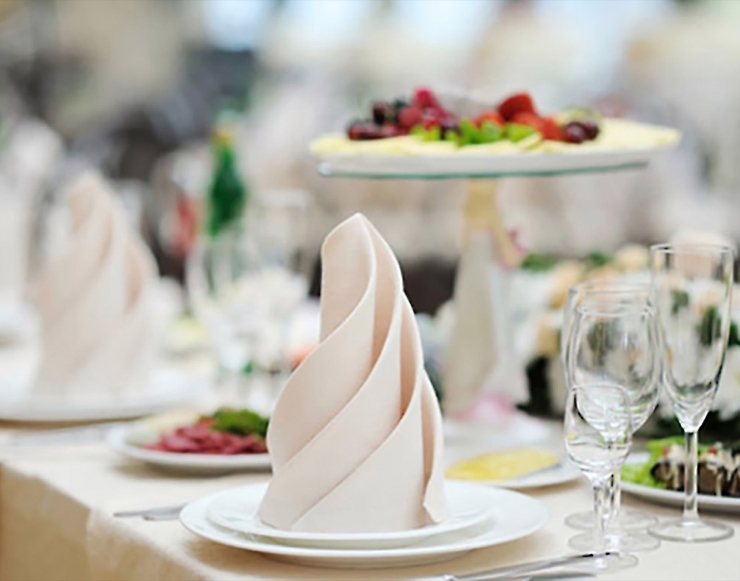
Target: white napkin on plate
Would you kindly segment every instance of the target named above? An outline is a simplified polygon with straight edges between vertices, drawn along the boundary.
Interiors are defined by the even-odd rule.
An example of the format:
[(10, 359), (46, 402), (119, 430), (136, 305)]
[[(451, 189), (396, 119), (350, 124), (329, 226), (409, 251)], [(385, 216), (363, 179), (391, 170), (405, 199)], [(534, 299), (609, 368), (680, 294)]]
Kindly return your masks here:
[(419, 334), (410, 304), (404, 293), (400, 267), (390, 247), (362, 214), (351, 216), (327, 236), (322, 249), (321, 343), (291, 376), (280, 397), (271, 420), (267, 438), (273, 464), (273, 475), (258, 515), (268, 525), (287, 530), (338, 533), (401, 531), (444, 520), (446, 505), (443, 489), (443, 448), (441, 415), (433, 389), (424, 369)]
[(69, 246), (63, 253), (46, 264), (32, 286), (31, 293), (40, 315), (42, 352), (40, 366), (33, 388), (38, 393), (114, 393), (138, 391), (147, 388), (147, 377), (155, 351), (155, 339), (152, 295), (156, 270), (154, 261), (147, 247), (129, 227), (123, 209), (105, 182), (98, 175), (86, 174), (73, 183), (67, 193), (67, 203), (71, 212), (73, 235)]

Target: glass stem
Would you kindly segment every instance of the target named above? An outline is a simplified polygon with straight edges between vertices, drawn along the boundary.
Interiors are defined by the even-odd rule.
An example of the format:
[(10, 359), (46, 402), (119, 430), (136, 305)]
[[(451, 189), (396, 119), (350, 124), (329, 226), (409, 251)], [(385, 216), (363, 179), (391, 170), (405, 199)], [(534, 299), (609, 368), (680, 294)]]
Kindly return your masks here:
[(685, 433), (686, 459), (687, 457), (684, 473), (684, 483), (685, 497), (683, 515), (683, 521), (698, 522), (699, 520), (697, 505), (697, 497), (698, 491), (697, 486), (698, 464), (698, 432), (696, 431)]
[(606, 521), (608, 517), (608, 512), (605, 505), (606, 489), (606, 482), (600, 481), (593, 484), (594, 506), (594, 514), (593, 545), (594, 543), (593, 552), (596, 554), (601, 554), (605, 552), (605, 535)]
[(609, 513), (608, 517), (610, 521), (617, 518), (621, 509), (621, 469), (618, 467), (609, 480), (609, 489), (608, 493), (609, 497)]

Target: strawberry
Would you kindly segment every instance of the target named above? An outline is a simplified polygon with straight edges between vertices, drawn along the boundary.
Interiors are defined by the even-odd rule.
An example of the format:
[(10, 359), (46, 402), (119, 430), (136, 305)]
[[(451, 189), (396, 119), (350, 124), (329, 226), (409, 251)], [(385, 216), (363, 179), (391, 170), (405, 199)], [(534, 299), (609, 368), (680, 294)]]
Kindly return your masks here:
[(479, 128), (484, 121), (490, 121), (497, 125), (504, 127), (505, 121), (498, 111), (490, 110), (491, 111), (486, 111), (475, 118), (474, 123)]
[(557, 141), (561, 141), (563, 138), (561, 130), (559, 126), (553, 117), (544, 117), (543, 120), (543, 130), (542, 134), (544, 139), (548, 140)]
[(441, 108), (433, 92), (429, 88), (423, 87), (415, 89), (413, 101), (415, 105), (421, 108)]
[(533, 113), (527, 112), (518, 112), (511, 117), (511, 122), (532, 127), (542, 135), (545, 133), (545, 123), (544, 119)]
[(398, 114), (398, 125), (405, 129), (410, 129), (421, 121), (422, 117), (422, 110), (416, 106), (406, 106), (401, 109)]
[(528, 113), (537, 114), (531, 97), (528, 93), (524, 92), (522, 93), (518, 93), (507, 98), (499, 104), (498, 111), (506, 121), (511, 121), (516, 113)]

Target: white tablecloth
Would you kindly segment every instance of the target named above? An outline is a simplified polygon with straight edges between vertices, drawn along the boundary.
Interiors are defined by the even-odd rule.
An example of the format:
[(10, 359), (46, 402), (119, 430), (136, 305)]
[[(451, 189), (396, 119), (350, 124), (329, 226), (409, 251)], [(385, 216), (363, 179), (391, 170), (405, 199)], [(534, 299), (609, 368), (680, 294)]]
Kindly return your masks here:
[[(0, 580), (72, 579), (77, 580), (234, 579), (394, 579), (441, 573), (464, 573), (483, 568), (539, 558), (558, 556), (568, 552), (567, 539), (575, 533), (562, 523), (566, 515), (589, 508), (590, 493), (584, 481), (532, 492), (550, 508), (550, 520), (544, 529), (525, 539), (490, 549), (476, 551), (455, 560), (431, 566), (384, 570), (355, 571), (308, 568), (275, 562), (254, 553), (219, 546), (191, 535), (177, 521), (161, 522), (112, 518), (113, 511), (179, 504), (214, 491), (267, 478), (266, 474), (234, 475), (212, 478), (174, 476), (122, 458), (102, 444), (12, 448), (0, 445)], [(690, 545), (666, 543), (656, 551), (639, 555), (639, 567), (621, 572), (615, 578), (641, 580), (740, 579), (740, 518), (723, 516), (718, 518), (735, 526), (736, 536), (724, 542)], [(679, 514), (677, 510), (649, 505), (625, 496), (625, 504), (647, 509), (662, 517)], [(9, 425), (0, 430), (0, 439), (7, 436)]]

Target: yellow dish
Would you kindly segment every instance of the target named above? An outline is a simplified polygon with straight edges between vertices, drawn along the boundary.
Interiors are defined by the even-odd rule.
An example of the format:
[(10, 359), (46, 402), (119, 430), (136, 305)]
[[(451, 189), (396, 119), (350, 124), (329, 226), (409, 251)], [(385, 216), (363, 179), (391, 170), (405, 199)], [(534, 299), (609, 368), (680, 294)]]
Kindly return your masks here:
[(517, 479), (542, 470), (556, 466), (560, 463), (559, 457), (552, 453), (543, 450), (532, 448), (519, 448), (500, 452), (490, 453), (472, 458), (456, 463), (447, 470), (446, 477), (452, 479), (478, 481), (501, 481)]

